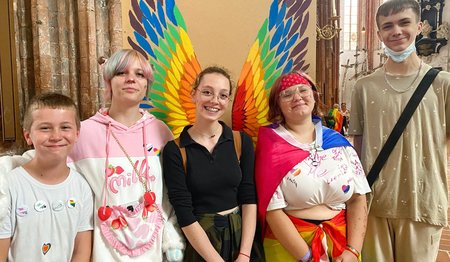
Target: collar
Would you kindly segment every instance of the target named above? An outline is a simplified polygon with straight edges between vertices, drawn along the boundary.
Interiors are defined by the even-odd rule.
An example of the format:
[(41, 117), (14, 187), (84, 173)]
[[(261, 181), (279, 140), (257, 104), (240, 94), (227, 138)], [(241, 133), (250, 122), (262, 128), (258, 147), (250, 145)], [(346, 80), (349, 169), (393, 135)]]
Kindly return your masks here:
[[(181, 147), (185, 147), (194, 144), (199, 144), (194, 140), (192, 138), (188, 133), (188, 129), (192, 127), (192, 125), (188, 125), (187, 127), (186, 125), (180, 135), (180, 145)], [(223, 130), (221, 134), (217, 143), (218, 144), (229, 140), (233, 140), (233, 136), (231, 128), (228, 127), (223, 121), (219, 121), (219, 122), (222, 126)]]

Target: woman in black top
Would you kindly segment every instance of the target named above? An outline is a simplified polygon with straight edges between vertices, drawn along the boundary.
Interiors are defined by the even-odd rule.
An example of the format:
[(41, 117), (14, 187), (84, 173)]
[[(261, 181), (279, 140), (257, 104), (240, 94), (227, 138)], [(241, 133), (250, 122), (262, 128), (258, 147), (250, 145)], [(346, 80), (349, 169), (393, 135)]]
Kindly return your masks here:
[[(174, 208), (179, 224), (189, 242), (185, 252), (185, 261), (250, 261), (263, 261), (262, 249), (252, 250), (256, 225), (256, 196), (254, 182), (254, 154), (252, 140), (244, 133), (233, 134), (232, 130), (219, 120), (229, 106), (232, 89), (232, 85), (229, 74), (223, 69), (218, 67), (208, 67), (199, 74), (193, 86), (192, 98), (196, 106), (196, 121), (193, 125), (185, 127), (181, 134), (178, 142), (170, 141), (165, 147), (163, 154), (163, 168), (170, 201)], [(235, 150), (234, 136), (240, 139), (241, 149)], [(188, 156), (183, 159), (180, 148)]]

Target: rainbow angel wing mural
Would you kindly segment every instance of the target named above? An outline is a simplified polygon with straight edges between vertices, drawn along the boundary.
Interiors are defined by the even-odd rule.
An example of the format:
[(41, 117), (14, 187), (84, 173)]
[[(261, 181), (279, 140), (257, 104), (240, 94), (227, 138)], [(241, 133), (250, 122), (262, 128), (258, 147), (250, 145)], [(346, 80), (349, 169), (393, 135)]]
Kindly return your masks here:
[(160, 1), (156, 0), (131, 0), (132, 10), (129, 11), (130, 24), (134, 30), (133, 34), (134, 38), (128, 37), (128, 41), (132, 48), (141, 52), (148, 58), (154, 67), (154, 76), (155, 78), (150, 95), (150, 100), (154, 107), (151, 112), (160, 119), (166, 122), (176, 137), (181, 133), (183, 127), (195, 121), (195, 106), (192, 102), (190, 94), (192, 90), (191, 84), (194, 82), (196, 76), (201, 70), (196, 56), (193, 49), (191, 41), (188, 36), (184, 20), (173, 0)]
[[(154, 107), (151, 111), (169, 126), (176, 137), (181, 133), (183, 126), (195, 122), (195, 106), (192, 102), (190, 95), (195, 77), (201, 70), (200, 66), (191, 43), (184, 20), (174, 0), (131, 0), (132, 8), (129, 12), (130, 23), (134, 31), (132, 37), (128, 37), (128, 41), (131, 46), (145, 55), (155, 67), (155, 79), (150, 96), (150, 100)], [(263, 23), (244, 63), (238, 82), (232, 110), (232, 129), (241, 130), (256, 138), (259, 126), (268, 124), (266, 116), (268, 111), (268, 95), (270, 88), (274, 81), (281, 73), (293, 70), (307, 70), (309, 66), (304, 59), (307, 52), (306, 48), (309, 38), (304, 36), (309, 20), (308, 10), (312, 0), (274, 0), (271, 4), (268, 17)]]
[(305, 71), (309, 68), (309, 64), (305, 64), (304, 58), (307, 52), (306, 48), (309, 38), (303, 36), (309, 21), (309, 13), (306, 11), (311, 4), (311, 0), (299, 1), (280, 1), (274, 0), (271, 5), (269, 12), (269, 16), (263, 23), (244, 63), (238, 83), (232, 111), (232, 128), (235, 130), (242, 130), (252, 137), (256, 138), (259, 126), (269, 124), (266, 117), (268, 112), (268, 94), (273, 83), (280, 74), (294, 70), (301, 70)]

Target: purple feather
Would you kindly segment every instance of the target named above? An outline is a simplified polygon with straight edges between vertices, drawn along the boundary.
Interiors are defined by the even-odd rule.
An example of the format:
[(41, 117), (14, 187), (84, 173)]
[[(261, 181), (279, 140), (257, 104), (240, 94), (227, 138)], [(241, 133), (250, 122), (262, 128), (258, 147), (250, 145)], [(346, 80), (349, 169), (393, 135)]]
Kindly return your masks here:
[(303, 50), (304, 50), (308, 42), (308, 38), (306, 37), (297, 44), (292, 51), (292, 53), (299, 53)]
[(286, 15), (288, 17), (290, 17), (297, 13), (298, 13), (300, 7), (302, 3), (302, 1), (296, 1), (294, 5), (291, 7), (289, 9)]
[(153, 0), (148, 0), (144, 1), (154, 10), (156, 9), (155, 6), (155, 4)]
[(146, 36), (145, 30), (143, 29), (142, 25), (136, 18), (130, 10), (129, 12), (130, 24), (134, 30), (138, 32), (140, 35), (145, 36)]
[(308, 9), (310, 5), (312, 0), (308, 0), (304, 1), (302, 5), (299, 9), (298, 12), (301, 13), (305, 12), (306, 10), (307, 9)]
[(288, 36), (290, 36), (297, 32), (301, 24), (302, 20), (300, 19), (296, 19), (293, 24), (289, 31)]
[(128, 36), (127, 38), (128, 42), (132, 48), (133, 49), (138, 51), (139, 52), (148, 60), (148, 56), (146, 52), (138, 45)]
[(300, 35), (303, 35), (308, 25), (309, 19), (309, 12), (307, 13), (306, 14), (303, 20), (304, 21), (301, 26), (300, 29)]
[(142, 19), (143, 15), (138, 3), (137, 0), (131, 0), (131, 3), (133, 11), (136, 17), (139, 22), (142, 22)]

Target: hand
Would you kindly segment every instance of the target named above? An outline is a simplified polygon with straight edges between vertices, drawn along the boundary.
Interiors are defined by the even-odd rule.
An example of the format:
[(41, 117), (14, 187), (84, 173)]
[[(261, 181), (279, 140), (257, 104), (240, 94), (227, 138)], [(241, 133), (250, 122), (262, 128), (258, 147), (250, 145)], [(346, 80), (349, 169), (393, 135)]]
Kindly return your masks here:
[(183, 251), (180, 249), (173, 248), (169, 248), (166, 252), (166, 257), (168, 262), (173, 262), (182, 261), (183, 259)]
[(237, 262), (246, 262), (250, 261), (250, 258), (242, 254), (239, 254), (236, 260), (234, 261)]
[(358, 262), (358, 259), (354, 254), (347, 250), (343, 250), (345, 251), (333, 261), (340, 262)]

